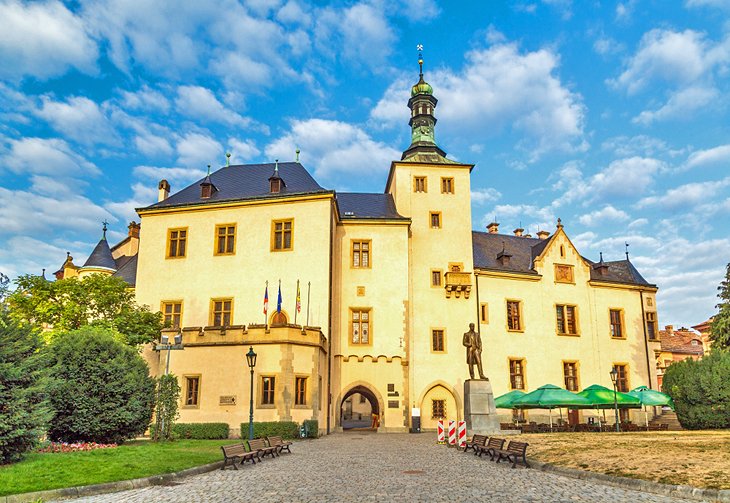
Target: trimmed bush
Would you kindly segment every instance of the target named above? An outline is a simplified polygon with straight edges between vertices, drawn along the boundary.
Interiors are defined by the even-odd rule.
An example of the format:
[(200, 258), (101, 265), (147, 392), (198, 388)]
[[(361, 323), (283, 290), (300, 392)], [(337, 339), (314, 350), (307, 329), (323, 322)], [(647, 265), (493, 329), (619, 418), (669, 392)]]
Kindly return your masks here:
[[(174, 439), (194, 439), (198, 440), (209, 439), (227, 439), (229, 435), (229, 425), (226, 423), (175, 423), (172, 427), (172, 435)], [(150, 429), (150, 436), (153, 437), (157, 425), (152, 425)]]
[(41, 380), (44, 366), (42, 353), (38, 350), (44, 345), (38, 333), (27, 326), (22, 326), (13, 321), (0, 305), (0, 465), (21, 460), (24, 452), (34, 448), (43, 433), (43, 428), (47, 419), (47, 411), (44, 406)]
[(307, 438), (318, 438), (318, 429), (319, 429), (317, 420), (305, 420), (303, 424), (304, 425)]
[(93, 327), (84, 327), (79, 330), (59, 335), (49, 347), (51, 363), (48, 393), (52, 416), (49, 426), (48, 435), (54, 441), (112, 443), (119, 443), (144, 433), (151, 421), (155, 395), (155, 381), (149, 374), (147, 365), (135, 348), (130, 347), (118, 340), (112, 332)]
[(713, 350), (709, 355), (698, 361), (688, 360), (673, 363), (667, 367), (663, 380), (662, 388), (664, 392), (670, 395), (674, 402), (678, 419), (683, 427), (687, 429), (705, 429), (730, 428), (730, 352)]
[[(262, 438), (266, 436), (280, 436), (285, 439), (293, 439), (298, 437), (299, 425), (294, 422), (254, 422), (254, 438)], [(241, 423), (241, 438), (248, 438), (249, 422)]]

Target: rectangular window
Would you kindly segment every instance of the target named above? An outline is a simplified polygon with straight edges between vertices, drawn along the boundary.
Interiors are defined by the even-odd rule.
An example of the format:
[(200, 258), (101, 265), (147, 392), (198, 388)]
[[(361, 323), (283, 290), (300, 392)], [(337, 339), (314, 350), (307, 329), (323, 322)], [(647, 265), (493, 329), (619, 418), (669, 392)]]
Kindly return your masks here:
[(524, 360), (520, 359), (509, 359), (510, 375), (510, 383), (511, 389), (518, 389), (523, 390), (525, 389), (524, 378)]
[(556, 305), (556, 312), (557, 332), (561, 335), (577, 335), (576, 307), (567, 305)]
[(624, 364), (617, 364), (613, 366), (617, 372), (617, 379), (616, 381), (617, 391), (622, 392), (629, 392), (628, 371), (628, 366)]
[(272, 223), (272, 251), (279, 251), (292, 250), (293, 246), (292, 231), (293, 233), (293, 222), (292, 218), (287, 220), (274, 220)]
[(370, 268), (370, 240), (362, 240), (360, 241), (352, 241), (352, 268)]
[(521, 303), (518, 301), (507, 301), (507, 322), (508, 330), (513, 331), (522, 331), (521, 316)]
[(199, 405), (200, 376), (185, 376), (185, 406), (190, 406), (194, 407)]
[(435, 287), (439, 287), (442, 286), (442, 271), (440, 270), (431, 270), (431, 285)]
[(177, 229), (168, 229), (168, 237), (167, 258), (181, 258), (186, 256), (187, 228), (181, 228)]
[(180, 328), (181, 324), (182, 310), (182, 302), (178, 301), (163, 301), (162, 304), (163, 322), (165, 326), (175, 328)]
[(446, 415), (446, 405), (445, 400), (432, 400), (432, 419), (445, 419)]
[(352, 329), (351, 340), (353, 344), (370, 344), (370, 309), (351, 309), (351, 331)]
[(262, 376), (262, 380), (261, 405), (274, 405), (275, 381), (275, 377), (271, 376)]
[(571, 391), (577, 392), (579, 389), (579, 384), (577, 372), (577, 366), (576, 362), (563, 362), (563, 369), (565, 389)]
[(236, 228), (235, 224), (216, 225), (216, 255), (235, 254), (235, 234)]
[(221, 326), (227, 326), (231, 325), (232, 317), (232, 313), (233, 299), (228, 298), (226, 299), (213, 299), (211, 302), (211, 325), (216, 327)]
[(480, 319), (481, 323), (486, 324), (488, 324), (489, 320), (488, 311), (488, 304), (486, 303), (481, 303), (480, 306)]
[(612, 309), (609, 311), (610, 315), (610, 323), (611, 337), (616, 338), (623, 338), (624, 336), (623, 328), (622, 323), (622, 311), (617, 309)]
[(444, 335), (444, 329), (433, 329), (432, 332), (432, 351), (437, 352), (445, 352)]
[(421, 177), (417, 176), (415, 177), (414, 178), (414, 192), (427, 192), (427, 182), (426, 177)]
[(448, 178), (442, 177), (441, 180), (441, 191), (442, 193), (446, 193), (453, 194), (454, 192), (454, 179), (452, 178)]
[(646, 321), (647, 335), (649, 340), (657, 340), (656, 323), (656, 313), (652, 312), (646, 312)]
[(441, 228), (441, 212), (430, 212), (430, 227), (433, 228)]
[(573, 266), (567, 265), (563, 265), (555, 264), (555, 281), (561, 283), (574, 283)]
[(307, 377), (296, 377), (295, 384), (295, 405), (306, 405), (306, 389)]

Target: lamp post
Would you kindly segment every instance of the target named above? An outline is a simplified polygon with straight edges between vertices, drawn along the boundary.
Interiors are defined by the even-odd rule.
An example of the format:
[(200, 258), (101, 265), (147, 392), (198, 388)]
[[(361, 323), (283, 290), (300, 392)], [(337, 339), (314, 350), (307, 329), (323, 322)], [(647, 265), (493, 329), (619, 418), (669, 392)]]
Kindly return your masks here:
[[(173, 342), (175, 343), (170, 344), (169, 335), (162, 335), (160, 339), (160, 344), (156, 345), (155, 350), (158, 351), (167, 350), (165, 373), (164, 375), (169, 375), (170, 353), (171, 350), (182, 350), (184, 349), (182, 341), (182, 333), (179, 333), (174, 336)], [(164, 432), (165, 430), (164, 415), (161, 422), (161, 431)]]
[(618, 373), (615, 366), (609, 373), (613, 384), (614, 394), (615, 420), (616, 433), (620, 431), (619, 424), (618, 416), (617, 393), (617, 379)]
[(256, 362), (257, 354), (253, 351), (253, 347), (251, 345), (249, 351), (246, 355), (247, 363), (250, 369), (250, 399), (249, 422), (249, 440), (253, 440), (254, 434), (253, 420), (254, 416), (253, 399), (253, 389), (254, 369)]

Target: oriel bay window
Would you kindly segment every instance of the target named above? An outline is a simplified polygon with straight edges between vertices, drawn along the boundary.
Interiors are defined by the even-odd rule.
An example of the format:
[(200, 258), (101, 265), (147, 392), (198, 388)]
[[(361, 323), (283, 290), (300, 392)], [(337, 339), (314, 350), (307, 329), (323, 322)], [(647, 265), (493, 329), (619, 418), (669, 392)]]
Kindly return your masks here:
[(168, 229), (168, 235), (167, 258), (182, 258), (186, 256), (187, 228), (179, 228), (177, 229)]
[(370, 326), (371, 322), (370, 315), (370, 309), (355, 308), (350, 310), (351, 316), (351, 340), (352, 344), (361, 344), (365, 345), (370, 344)]
[(236, 226), (233, 224), (228, 224), (224, 225), (216, 225), (216, 248), (215, 255), (235, 254), (235, 236)]
[(524, 359), (509, 359), (510, 375), (510, 383), (511, 389), (518, 389), (523, 390), (525, 389), (524, 370)]
[(272, 251), (279, 251), (292, 250), (293, 246), (292, 234), (293, 230), (293, 222), (292, 218), (287, 220), (274, 220), (272, 223)]
[(275, 389), (275, 376), (262, 376), (261, 379), (262, 386), (261, 387), (261, 405), (274, 405)]
[(352, 268), (370, 268), (370, 240), (359, 240), (357, 241), (352, 241)]
[(210, 322), (212, 326), (231, 326), (233, 305), (233, 299), (229, 298), (225, 299), (213, 299), (211, 302), (211, 320)]
[(163, 322), (165, 326), (176, 328), (180, 328), (181, 324), (182, 310), (182, 301), (163, 301), (162, 304)]
[(575, 306), (565, 305), (556, 305), (556, 321), (558, 334), (563, 335), (577, 335), (576, 308)]

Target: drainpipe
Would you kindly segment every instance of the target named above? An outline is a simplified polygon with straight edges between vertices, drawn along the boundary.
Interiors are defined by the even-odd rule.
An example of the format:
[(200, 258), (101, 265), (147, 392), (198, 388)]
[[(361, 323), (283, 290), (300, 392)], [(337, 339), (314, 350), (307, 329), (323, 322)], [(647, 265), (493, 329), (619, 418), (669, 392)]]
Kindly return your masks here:
[(328, 325), (328, 344), (327, 367), (327, 412), (326, 429), (328, 435), (330, 433), (331, 411), (331, 376), (332, 354), (332, 320), (333, 314), (332, 310), (333, 282), (334, 271), (333, 270), (333, 235), (334, 229), (333, 225), (335, 204), (335, 200), (333, 195), (331, 208), (330, 223), (329, 250), (329, 270), (330, 274), (329, 281), (329, 295), (328, 304), (329, 308)]
[(652, 386), (651, 375), (652, 375), (649, 355), (648, 340), (648, 336), (646, 326), (646, 319), (643, 300), (643, 291), (640, 290), (641, 311), (642, 315), (642, 324), (644, 337), (646, 358), (648, 377), (649, 388), (653, 390)]

